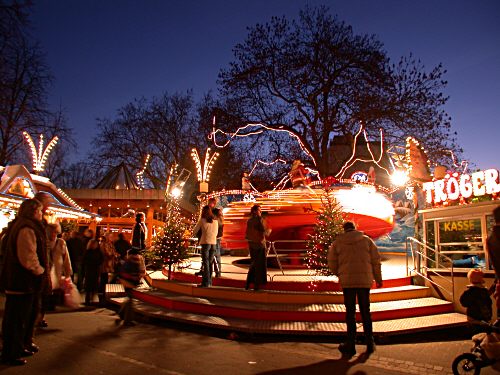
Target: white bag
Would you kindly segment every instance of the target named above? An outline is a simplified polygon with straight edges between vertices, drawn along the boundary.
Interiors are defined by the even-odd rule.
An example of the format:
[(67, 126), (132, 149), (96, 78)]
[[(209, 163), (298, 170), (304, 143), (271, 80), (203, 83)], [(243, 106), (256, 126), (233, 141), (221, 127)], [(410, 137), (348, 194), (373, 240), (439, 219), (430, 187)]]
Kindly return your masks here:
[(64, 305), (70, 308), (78, 308), (80, 305), (81, 301), (81, 297), (79, 292), (77, 288), (70, 278), (66, 278), (65, 280), (64, 293)]

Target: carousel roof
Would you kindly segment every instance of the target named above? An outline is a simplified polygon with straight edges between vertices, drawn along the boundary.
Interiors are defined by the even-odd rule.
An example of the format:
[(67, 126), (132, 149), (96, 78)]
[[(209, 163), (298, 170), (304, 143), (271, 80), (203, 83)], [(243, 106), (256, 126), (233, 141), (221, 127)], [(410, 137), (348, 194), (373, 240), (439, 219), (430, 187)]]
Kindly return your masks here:
[(105, 176), (95, 185), (94, 189), (124, 189), (128, 190), (135, 189), (141, 189), (134, 177), (123, 162), (119, 164), (119, 165), (109, 169)]

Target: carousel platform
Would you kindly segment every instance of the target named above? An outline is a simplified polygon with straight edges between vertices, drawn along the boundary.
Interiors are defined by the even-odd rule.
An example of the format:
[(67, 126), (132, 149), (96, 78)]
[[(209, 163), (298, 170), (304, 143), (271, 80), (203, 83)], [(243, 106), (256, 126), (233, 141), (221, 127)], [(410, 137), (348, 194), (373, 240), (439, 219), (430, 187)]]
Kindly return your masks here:
[[(336, 278), (316, 276), (305, 269), (278, 269), (268, 268), (268, 284), (258, 291), (244, 290), (247, 270), (242, 258), (223, 256), (223, 277), (213, 279), (213, 286), (209, 288), (196, 287), (202, 279), (194, 274), (200, 269), (199, 257), (192, 258), (190, 267), (180, 272), (172, 272), (169, 281), (167, 272), (158, 271), (149, 273), (145, 283), (134, 291), (135, 307), (139, 313), (152, 318), (169, 320), (237, 332), (284, 335), (344, 335), (346, 331), (344, 316), (343, 296)], [(465, 315), (454, 312), (453, 303), (432, 296), (429, 287), (413, 285), (411, 278), (406, 276), (405, 257), (400, 255), (384, 255), (382, 264), (383, 288), (371, 290), (371, 305), (374, 333), (378, 337), (463, 326), (467, 323)], [(107, 299), (113, 303), (120, 304), (124, 296), (123, 287), (118, 284), (108, 284)], [(357, 321), (361, 323), (361, 318), (357, 312)], [(357, 331), (363, 332), (360, 323)]]

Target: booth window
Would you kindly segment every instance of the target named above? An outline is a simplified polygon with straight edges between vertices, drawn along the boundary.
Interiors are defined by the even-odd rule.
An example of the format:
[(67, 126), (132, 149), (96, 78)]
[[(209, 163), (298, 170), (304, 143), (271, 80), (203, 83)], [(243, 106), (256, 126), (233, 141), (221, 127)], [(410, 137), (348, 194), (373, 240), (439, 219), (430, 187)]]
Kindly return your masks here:
[(439, 253), (451, 258), (454, 267), (465, 268), (482, 268), (486, 266), (485, 257), (485, 252), (483, 247), (481, 222), (481, 218), (468, 218), (461, 220), (444, 220), (438, 222), (438, 243)]
[(432, 268), (436, 268), (436, 252), (430, 249), (435, 249), (435, 221), (425, 221), (426, 245), (429, 247), (426, 250), (426, 254), (428, 258), (427, 261), (427, 267)]

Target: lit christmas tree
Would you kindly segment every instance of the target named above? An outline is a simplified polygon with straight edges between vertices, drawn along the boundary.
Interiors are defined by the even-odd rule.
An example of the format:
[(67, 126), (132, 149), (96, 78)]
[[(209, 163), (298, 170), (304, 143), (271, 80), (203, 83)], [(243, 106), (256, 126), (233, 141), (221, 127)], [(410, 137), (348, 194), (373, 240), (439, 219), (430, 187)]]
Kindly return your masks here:
[(306, 264), (309, 269), (314, 271), (319, 275), (330, 275), (327, 258), (328, 250), (330, 246), (338, 235), (343, 232), (344, 214), (329, 189), (326, 188), (321, 198), (322, 204), (322, 208), (317, 217), (317, 222), (314, 228), (313, 233), (309, 238), (307, 242)]
[(180, 213), (180, 208), (176, 201), (172, 199), (168, 199), (166, 203), (166, 208), (167, 216), (165, 225), (157, 235), (155, 239), (148, 255), (148, 261), (156, 266), (168, 266), (168, 278), (169, 280), (173, 267), (182, 268), (189, 266), (187, 260), (189, 257), (187, 236), (188, 232), (186, 226)]

